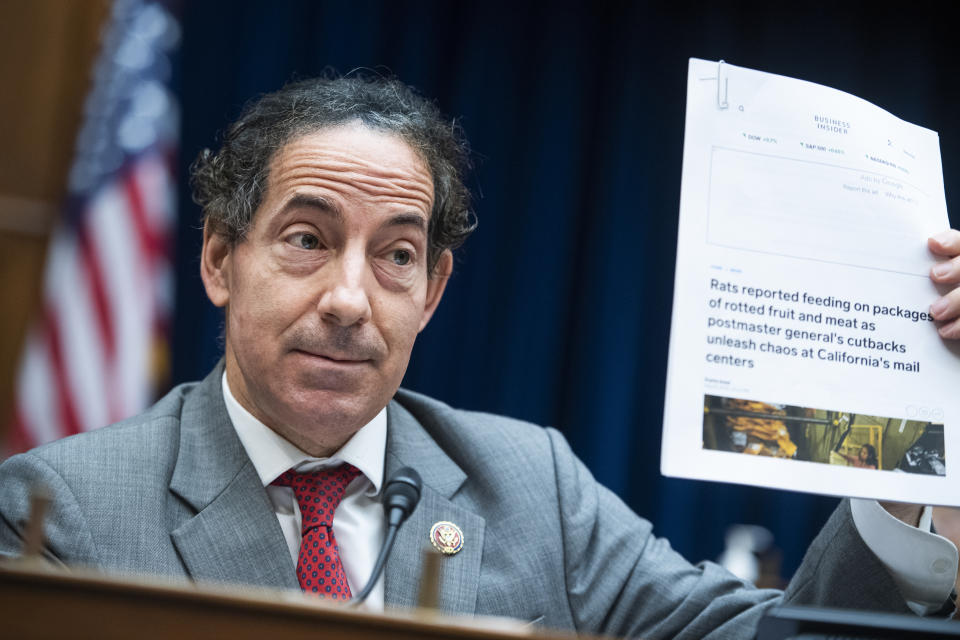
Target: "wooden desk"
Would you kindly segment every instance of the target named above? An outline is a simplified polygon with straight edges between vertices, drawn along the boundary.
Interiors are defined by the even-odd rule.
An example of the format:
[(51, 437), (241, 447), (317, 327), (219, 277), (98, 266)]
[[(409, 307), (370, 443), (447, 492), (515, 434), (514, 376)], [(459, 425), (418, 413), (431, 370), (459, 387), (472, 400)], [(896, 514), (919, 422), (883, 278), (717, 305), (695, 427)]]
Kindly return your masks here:
[(477, 618), (453, 618), (421, 611), (374, 614), (328, 603), (294, 592), (266, 590), (236, 590), (225, 587), (164, 584), (158, 581), (127, 580), (90, 573), (64, 572), (0, 564), (0, 636), (12, 638), (174, 638), (181, 639), (223, 637), (232, 640), (280, 638), (284, 640), (324, 638), (358, 640), (391, 638), (399, 640), (428, 639), (543, 639), (570, 640), (576, 636), (524, 628), (511, 621)]

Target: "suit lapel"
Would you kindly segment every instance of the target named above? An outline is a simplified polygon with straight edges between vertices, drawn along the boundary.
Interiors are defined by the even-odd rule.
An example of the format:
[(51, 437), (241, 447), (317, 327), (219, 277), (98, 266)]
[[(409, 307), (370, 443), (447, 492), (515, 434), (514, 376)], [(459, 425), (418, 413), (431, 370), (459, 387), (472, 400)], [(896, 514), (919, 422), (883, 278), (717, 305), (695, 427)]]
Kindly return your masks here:
[(466, 480), (466, 475), (427, 433), (414, 416), (396, 402), (391, 402), (388, 408), (387, 456), (385, 462), (385, 478), (389, 479), (395, 471), (404, 466), (411, 466), (419, 472), (424, 482), (420, 503), (400, 530), (385, 571), (385, 601), (390, 606), (408, 607), (415, 606), (420, 587), (420, 575), (425, 553), (433, 551), (429, 541), (430, 528), (438, 521), (451, 521), (462, 529), (464, 542), (462, 550), (455, 555), (443, 557), (439, 593), (439, 608), (450, 613), (473, 614), (475, 610), (483, 548), (485, 520), (481, 517), (451, 500)]
[[(169, 488), (196, 512), (178, 525), (170, 536), (193, 579), (299, 589), (295, 569), (270, 500), (229, 419), (221, 392), (222, 361), (186, 399), (181, 416), (180, 452)], [(461, 468), (445, 453), (413, 415), (394, 401), (388, 407), (387, 455), (385, 461), (385, 480), (402, 466), (412, 466), (421, 474), (424, 484), (420, 504), (400, 530), (385, 571), (385, 599), (388, 606), (410, 607), (416, 604), (424, 555), (430, 549), (429, 533), (433, 523), (450, 520), (463, 530), (464, 544), (460, 553), (443, 557), (438, 606), (446, 612), (468, 614), (475, 612), (485, 528), (485, 519), (452, 500), (467, 478)]]
[(196, 514), (181, 523), (170, 535), (190, 574), (196, 580), (242, 583), (276, 587), (299, 588), (293, 564), (272, 506), (256, 472), (236, 434), (224, 405), (221, 388), (222, 363), (186, 398), (181, 417), (180, 451), (169, 489), (193, 508)]

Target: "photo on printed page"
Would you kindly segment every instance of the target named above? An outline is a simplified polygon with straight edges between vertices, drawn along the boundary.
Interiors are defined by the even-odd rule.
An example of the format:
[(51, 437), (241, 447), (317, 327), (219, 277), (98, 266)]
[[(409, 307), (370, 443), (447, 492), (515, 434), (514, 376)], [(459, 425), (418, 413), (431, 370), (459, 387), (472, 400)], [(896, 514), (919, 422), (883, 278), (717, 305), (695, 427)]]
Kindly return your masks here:
[(703, 448), (717, 451), (850, 467), (868, 470), (898, 472), (943, 476), (946, 472), (944, 429), (942, 424), (908, 419), (854, 414), (848, 411), (819, 409), (778, 404), (746, 399), (705, 395), (703, 410)]

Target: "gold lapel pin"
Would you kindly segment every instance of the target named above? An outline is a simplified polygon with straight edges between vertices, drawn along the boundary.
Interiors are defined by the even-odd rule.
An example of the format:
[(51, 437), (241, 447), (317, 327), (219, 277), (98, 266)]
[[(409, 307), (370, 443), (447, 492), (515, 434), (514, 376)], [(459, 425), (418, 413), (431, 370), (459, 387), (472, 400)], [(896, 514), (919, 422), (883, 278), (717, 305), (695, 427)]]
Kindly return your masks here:
[(462, 531), (456, 524), (446, 521), (439, 521), (432, 526), (430, 532), (430, 540), (433, 546), (441, 553), (445, 555), (453, 555), (457, 553), (462, 549), (464, 540)]

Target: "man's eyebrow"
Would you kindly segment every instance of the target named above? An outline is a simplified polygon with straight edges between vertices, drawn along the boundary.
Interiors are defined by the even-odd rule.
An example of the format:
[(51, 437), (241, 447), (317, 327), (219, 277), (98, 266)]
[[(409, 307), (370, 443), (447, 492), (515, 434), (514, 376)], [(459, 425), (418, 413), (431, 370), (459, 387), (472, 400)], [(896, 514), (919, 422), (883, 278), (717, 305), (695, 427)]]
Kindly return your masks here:
[(387, 227), (398, 226), (413, 226), (425, 232), (427, 231), (427, 222), (425, 217), (418, 213), (402, 213), (391, 217), (383, 226)]
[(336, 203), (321, 196), (304, 194), (295, 194), (283, 207), (284, 210), (290, 210), (300, 208), (312, 208), (331, 215), (338, 221), (343, 221), (343, 214), (340, 208)]

